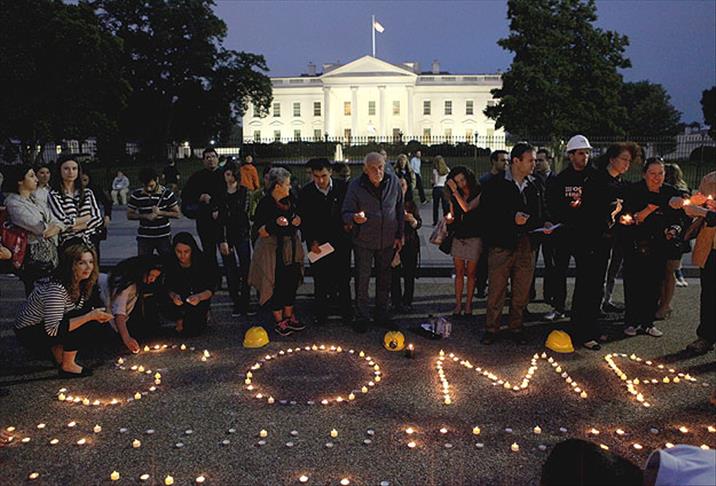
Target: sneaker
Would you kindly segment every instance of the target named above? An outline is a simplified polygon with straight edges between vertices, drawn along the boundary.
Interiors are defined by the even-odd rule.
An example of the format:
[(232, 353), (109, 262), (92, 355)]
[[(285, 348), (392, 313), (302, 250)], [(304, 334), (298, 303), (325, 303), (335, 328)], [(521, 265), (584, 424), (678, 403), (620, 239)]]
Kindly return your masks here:
[(586, 347), (585, 348), (593, 351), (597, 351), (601, 349), (601, 345), (595, 340), (591, 340), (584, 343), (583, 342), (583, 347)]
[(663, 332), (654, 326), (651, 326), (644, 329), (644, 333), (650, 335), (648, 336), (657, 337), (661, 337), (665, 334)]
[(688, 283), (684, 277), (682, 276), (676, 278), (676, 286), (679, 287), (688, 287)]
[(706, 340), (702, 338), (699, 338), (687, 345), (685, 350), (689, 353), (695, 355), (702, 355), (712, 350), (714, 346)]
[(288, 327), (288, 319), (281, 320), (283, 321), (278, 322), (274, 328), (275, 332), (278, 334), (282, 336), (287, 336), (293, 334), (294, 331)]
[(561, 312), (556, 310), (549, 311), (544, 317), (544, 319), (548, 321), (553, 321), (563, 319), (567, 316), (565, 314)]
[(641, 326), (628, 326), (624, 328), (624, 334), (628, 336), (633, 337), (637, 335), (641, 329)]
[(619, 305), (617, 305), (611, 302), (606, 302), (601, 306), (601, 310), (605, 313), (609, 314), (610, 313), (619, 313), (624, 312), (624, 307)]
[(301, 331), (305, 329), (305, 325), (301, 324), (300, 322), (294, 314), (290, 318), (285, 321), (287, 321), (287, 325), (286, 326), (289, 330), (294, 331)]

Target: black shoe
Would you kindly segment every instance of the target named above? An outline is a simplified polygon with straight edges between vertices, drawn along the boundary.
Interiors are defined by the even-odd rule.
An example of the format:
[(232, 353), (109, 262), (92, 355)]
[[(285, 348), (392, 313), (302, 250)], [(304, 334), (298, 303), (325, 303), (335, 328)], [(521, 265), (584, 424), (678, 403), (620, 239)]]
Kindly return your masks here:
[(275, 332), (280, 335), (283, 336), (287, 336), (292, 335), (294, 331), (288, 327), (288, 319), (284, 319), (276, 324), (274, 328)]
[(607, 302), (603, 304), (601, 308), (602, 312), (607, 313), (619, 313), (624, 312), (624, 307), (622, 306), (616, 305), (610, 302)]
[(486, 345), (490, 345), (494, 343), (497, 339), (497, 333), (493, 332), (485, 332), (480, 341), (480, 343)]
[(65, 371), (61, 367), (58, 371), (58, 376), (61, 378), (70, 379), (77, 378), (81, 378), (88, 377), (93, 375), (93, 370), (87, 367), (83, 367), (81, 372), (77, 373)]
[(527, 340), (525, 336), (523, 331), (519, 331), (517, 332), (511, 332), (510, 338), (515, 344), (522, 345), (527, 344)]

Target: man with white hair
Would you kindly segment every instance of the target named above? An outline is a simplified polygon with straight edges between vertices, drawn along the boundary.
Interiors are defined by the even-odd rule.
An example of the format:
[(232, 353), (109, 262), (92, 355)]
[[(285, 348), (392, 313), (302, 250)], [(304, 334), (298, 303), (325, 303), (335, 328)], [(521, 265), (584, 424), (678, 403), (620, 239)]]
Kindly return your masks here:
[(367, 331), (367, 323), (369, 316), (369, 301), (368, 290), (371, 268), (375, 263), (376, 275), (376, 303), (374, 317), (376, 323), (385, 324), (388, 319), (387, 310), (390, 282), (390, 263), (403, 244), (403, 222), (404, 216), (403, 197), (398, 178), (394, 174), (385, 172), (385, 159), (380, 153), (372, 152), (365, 156), (362, 175), (350, 182), (342, 209), (343, 220), (345, 224), (352, 226), (352, 236), (356, 265), (357, 295), (357, 331), (362, 332)]

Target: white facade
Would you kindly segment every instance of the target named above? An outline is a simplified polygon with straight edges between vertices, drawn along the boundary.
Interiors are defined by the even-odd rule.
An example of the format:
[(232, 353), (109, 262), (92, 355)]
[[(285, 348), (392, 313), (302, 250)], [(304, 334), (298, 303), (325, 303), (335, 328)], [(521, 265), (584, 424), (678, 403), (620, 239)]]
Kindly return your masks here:
[(417, 74), (411, 65), (395, 65), (371, 56), (365, 56), (347, 64), (338, 66), (325, 65), (323, 75), (272, 78), (273, 104), (268, 114), (260, 115), (252, 106), (243, 118), (244, 141), (292, 140), (301, 139), (312, 140), (326, 136), (333, 138), (350, 137), (387, 139), (402, 135), (404, 140), (450, 137), (456, 141), (473, 141), (476, 136), (504, 138), (504, 131), (495, 129), (494, 121), (487, 118), (482, 112), (492, 100), (491, 90), (502, 86), (500, 75), (455, 75), (440, 73), (434, 68), (435, 74)]

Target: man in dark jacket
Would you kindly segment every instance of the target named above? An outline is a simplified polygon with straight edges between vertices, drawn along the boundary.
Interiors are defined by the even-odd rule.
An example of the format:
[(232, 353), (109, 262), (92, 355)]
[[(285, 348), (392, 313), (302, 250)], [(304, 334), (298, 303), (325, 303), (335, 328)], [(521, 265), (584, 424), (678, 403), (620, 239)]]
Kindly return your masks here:
[[(552, 235), (538, 238), (535, 253), (535, 258), (537, 261), (541, 248), (544, 266), (543, 287), (543, 299), (545, 303), (552, 305), (554, 292), (554, 270), (555, 248)], [(537, 185), (543, 198), (545, 198), (547, 185), (551, 184), (556, 175), (551, 169), (551, 165), (553, 157), (549, 149), (545, 148), (541, 148), (537, 150), (535, 162), (534, 181)], [(533, 277), (532, 287), (530, 293), (530, 300), (536, 299), (535, 278)], [(546, 221), (550, 219), (546, 214), (545, 216)]]
[(350, 285), (350, 238), (344, 227), (341, 211), (348, 185), (343, 181), (333, 179), (330, 162), (324, 158), (309, 160), (308, 165), (313, 179), (303, 187), (299, 195), (298, 210), (302, 220), (302, 231), (308, 251), (318, 255), (322, 253), (320, 246), (328, 243), (334, 248), (333, 252), (311, 263), (314, 281), (315, 311), (316, 323), (324, 324), (328, 313), (329, 295), (335, 295), (336, 299), (333, 303), (338, 305), (341, 314), (346, 321), (352, 319)]
[(530, 232), (544, 225), (542, 200), (538, 187), (530, 175), (534, 169), (535, 148), (525, 142), (520, 142), (513, 147), (510, 155), (511, 163), (502, 175), (497, 175), (483, 187), (481, 204), (486, 223), (483, 236), (489, 245), (488, 266), (488, 277), (489, 281), (487, 301), (486, 326), (487, 331), (481, 341), (484, 345), (494, 343), (500, 327), (500, 318), (504, 304), (507, 286), (509, 279), (512, 293), (508, 323), (512, 339), (521, 344), (526, 342), (522, 329), (524, 311), (529, 301), (529, 294), (535, 263), (533, 237)]
[(580, 220), (583, 216), (582, 195), (585, 185), (590, 177), (596, 174), (596, 169), (589, 165), (589, 160), (592, 147), (586, 137), (582, 135), (576, 135), (569, 140), (566, 148), (570, 164), (555, 177), (547, 186), (546, 200), (547, 204), (547, 210), (553, 223), (558, 223), (562, 226), (556, 231), (553, 240), (555, 247), (555, 263), (553, 277), (553, 289), (552, 302), (553, 310), (546, 315), (545, 319), (551, 321), (565, 318), (566, 299), (567, 295), (566, 276), (571, 258), (576, 254), (578, 232), (577, 228)]
[(217, 222), (219, 201), (225, 190), (222, 171), (218, 170), (218, 154), (214, 148), (206, 148), (202, 155), (204, 168), (194, 173), (188, 180), (182, 192), (182, 212), (188, 217), (196, 220), (196, 227), (207, 262), (210, 267), (210, 271), (220, 279), (220, 273), (218, 269), (217, 254), (217, 247), (220, 237), (219, 226)]
[(342, 210), (344, 224), (353, 226), (352, 237), (356, 261), (357, 301), (359, 323), (358, 330), (365, 331), (368, 317), (369, 298), (368, 291), (371, 268), (375, 261), (376, 270), (376, 306), (374, 317), (376, 322), (386, 321), (390, 281), (390, 265), (395, 253), (400, 250), (403, 244), (403, 222), (404, 216), (403, 197), (398, 178), (393, 174), (385, 172), (385, 161), (383, 156), (375, 151), (366, 155), (363, 168), (363, 174), (350, 182)]

